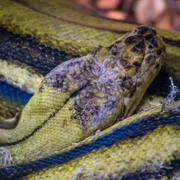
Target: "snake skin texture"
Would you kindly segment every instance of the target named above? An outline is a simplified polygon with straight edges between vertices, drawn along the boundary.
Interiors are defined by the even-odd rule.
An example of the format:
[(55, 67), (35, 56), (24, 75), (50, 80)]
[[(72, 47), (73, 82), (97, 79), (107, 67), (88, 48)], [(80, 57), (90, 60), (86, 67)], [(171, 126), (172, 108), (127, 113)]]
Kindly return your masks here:
[[(180, 50), (180, 35), (176, 32), (171, 33), (163, 30), (158, 30), (145, 26), (136, 26), (91, 16), (77, 6), (63, 0), (34, 0), (30, 1), (24, 0), (7, 0), (0, 2), (0, 127), (0, 179), (77, 179), (105, 179), (109, 180), (114, 179), (175, 179), (179, 178), (180, 162), (180, 112), (180, 105), (178, 92), (180, 72)], [(153, 91), (149, 87), (148, 95), (144, 98), (147, 89), (152, 82)], [(163, 71), (156, 77), (163, 66)], [(152, 103), (153, 99), (161, 101)], [(157, 97), (161, 94), (165, 97)]]
[[(147, 88), (159, 71), (163, 63), (165, 54), (164, 43), (154, 30), (145, 26), (140, 26), (129, 33), (123, 36), (108, 47), (104, 48), (100, 47), (94, 52), (86, 56), (68, 61), (58, 66), (47, 75), (41, 84), (39, 90), (31, 99), (17, 118), (18, 124), (14, 129), (7, 130), (1, 129), (0, 136), (0, 144), (7, 145), (16, 144), (13, 146), (7, 147), (13, 157), (16, 157), (18, 163), (28, 162), (37, 159), (38, 156), (45, 157), (52, 152), (60, 150), (72, 144), (82, 140), (98, 130), (102, 130), (112, 125), (118, 120), (131, 115), (137, 107)], [(47, 133), (54, 124), (61, 133), (55, 135)], [(42, 147), (47, 146), (46, 151), (42, 154)], [(45, 134), (49, 136), (43, 141)], [(62, 142), (57, 146), (58, 141)], [(31, 154), (27, 157), (26, 153)], [(68, 135), (73, 132), (72, 136)], [(47, 144), (47, 141), (52, 142)]]

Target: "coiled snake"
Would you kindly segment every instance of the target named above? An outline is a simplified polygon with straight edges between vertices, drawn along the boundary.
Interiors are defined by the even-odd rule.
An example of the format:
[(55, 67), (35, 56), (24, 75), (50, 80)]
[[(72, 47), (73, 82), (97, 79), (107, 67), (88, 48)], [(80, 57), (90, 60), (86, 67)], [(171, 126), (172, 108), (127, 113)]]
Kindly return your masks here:
[[(179, 101), (174, 101), (174, 94), (178, 85), (179, 75), (180, 53), (177, 49), (180, 47), (179, 34), (158, 30), (145, 26), (137, 26), (132, 30), (133, 25), (123, 24), (87, 15), (82, 16), (75, 7), (63, 1), (30, 1), (20, 0), (0, 2), (0, 63), (2, 67), (0, 71), (0, 168), (0, 179), (140, 179), (180, 179), (180, 124)], [(150, 107), (137, 109), (147, 89), (163, 66), (164, 73), (156, 85), (159, 90), (153, 94), (169, 95), (166, 99)], [(162, 90), (160, 80), (166, 85), (165, 78), (173, 75), (175, 86), (171, 80), (171, 93), (166, 86)], [(70, 13), (75, 15), (75, 20), (71, 19)], [(107, 27), (109, 23), (115, 24), (111, 28)], [(151, 101), (154, 96), (148, 97)], [(101, 21), (101, 26), (97, 23)]]

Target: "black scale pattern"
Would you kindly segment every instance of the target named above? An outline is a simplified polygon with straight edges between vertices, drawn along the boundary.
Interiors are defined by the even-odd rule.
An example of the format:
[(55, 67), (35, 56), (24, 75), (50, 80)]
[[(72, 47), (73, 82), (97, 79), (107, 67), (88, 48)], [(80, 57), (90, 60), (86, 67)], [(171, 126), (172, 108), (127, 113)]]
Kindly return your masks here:
[(32, 38), (27, 36), (25, 37), (15, 34), (12, 33), (3, 28), (0, 28), (0, 58), (8, 60), (16, 60), (22, 63), (24, 63), (32, 67), (40, 73), (40, 74), (45, 75), (55, 67), (70, 58), (67, 53), (59, 49), (56, 49), (46, 45), (41, 44), (36, 40)]

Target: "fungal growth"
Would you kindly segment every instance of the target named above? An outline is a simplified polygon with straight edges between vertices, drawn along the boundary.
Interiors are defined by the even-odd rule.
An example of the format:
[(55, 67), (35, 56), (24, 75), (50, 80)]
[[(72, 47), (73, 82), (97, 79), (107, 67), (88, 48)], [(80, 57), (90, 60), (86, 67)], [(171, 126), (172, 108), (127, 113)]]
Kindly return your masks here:
[[(139, 26), (131, 32), (123, 36), (108, 47), (98, 47), (93, 53), (83, 57), (68, 61), (68, 62), (61, 65), (52, 71), (45, 81), (47, 86), (50, 86), (63, 93), (71, 93), (70, 97), (73, 101), (73, 108), (75, 111), (73, 118), (77, 119), (82, 126), (86, 129), (94, 127), (100, 127), (104, 128), (108, 125), (113, 123), (121, 118), (122, 119), (132, 114), (137, 107), (147, 88), (159, 71), (163, 63), (165, 51), (163, 40), (157, 34), (155, 30), (146, 26)], [(76, 87), (76, 91), (72, 91), (73, 87)]]
[[(5, 148), (7, 147), (12, 157), (15, 164), (30, 162), (50, 155), (55, 152), (59, 152), (65, 148), (83, 140), (90, 135), (94, 134), (97, 130), (101, 131), (109, 127), (118, 121), (133, 114), (142, 98), (148, 87), (159, 71), (164, 61), (165, 50), (164, 43), (159, 35), (152, 28), (144, 26), (139, 26), (132, 31), (124, 35), (108, 47), (98, 47), (95, 51), (88, 55), (67, 61), (54, 68), (44, 79), (41, 84), (39, 89), (25, 106), (17, 118), (17, 123), (11, 128), (6, 122), (6, 126), (0, 127), (0, 144)], [(9, 157), (8, 153), (4, 153), (6, 149), (1, 149), (0, 153), (3, 157), (0, 165), (6, 163), (5, 166), (7, 165)]]
[[(55, 136), (57, 140), (64, 138), (64, 134), (67, 133), (67, 137), (73, 126), (76, 127), (76, 136), (71, 137), (73, 141), (61, 143), (63, 149), (69, 143), (77, 142), (99, 130), (103, 130), (118, 121), (133, 114), (141, 100), (148, 87), (159, 71), (164, 61), (165, 51), (164, 42), (154, 29), (146, 26), (139, 26), (132, 31), (126, 34), (107, 47), (100, 46), (92, 53), (82, 57), (72, 59), (61, 64), (52, 70), (44, 79), (41, 84), (39, 89), (24, 108), (16, 120), (15, 127), (1, 128), (0, 135), (0, 144), (14, 143), (35, 137), (39, 138), (38, 134), (41, 134), (48, 127), (55, 124), (58, 132), (64, 132)], [(50, 142), (51, 137), (48, 137)]]

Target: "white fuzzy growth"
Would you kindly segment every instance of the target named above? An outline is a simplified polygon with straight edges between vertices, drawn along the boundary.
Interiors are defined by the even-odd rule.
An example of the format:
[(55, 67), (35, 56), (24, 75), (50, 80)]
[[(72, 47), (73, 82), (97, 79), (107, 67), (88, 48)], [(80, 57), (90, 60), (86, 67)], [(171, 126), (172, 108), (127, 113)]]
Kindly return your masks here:
[(177, 94), (178, 92), (179, 94), (179, 89), (174, 85), (173, 78), (171, 77), (169, 78), (171, 85), (170, 84), (171, 90), (167, 97), (168, 100), (170, 101), (174, 100)]
[(78, 167), (77, 171), (74, 175), (73, 180), (76, 180), (79, 174), (81, 174), (81, 173), (84, 168), (81, 166), (79, 167)]
[(92, 162), (95, 166), (99, 165), (101, 163), (99, 162), (95, 159), (93, 159)]
[(13, 160), (7, 148), (3, 147), (0, 147), (0, 168), (8, 167), (9, 166), (13, 165)]
[(101, 131), (102, 130), (98, 130), (93, 134), (95, 135), (99, 134)]
[(178, 88), (174, 85), (174, 82), (172, 77), (169, 78), (170, 82), (170, 88), (171, 88), (170, 92), (166, 98), (165, 97), (164, 105), (164, 109), (168, 109), (171, 105), (171, 104), (174, 100), (178, 92), (179, 93), (180, 92)]

